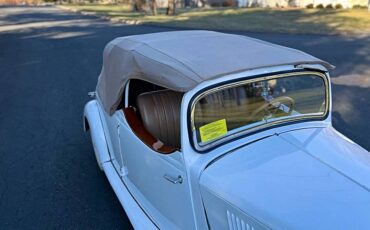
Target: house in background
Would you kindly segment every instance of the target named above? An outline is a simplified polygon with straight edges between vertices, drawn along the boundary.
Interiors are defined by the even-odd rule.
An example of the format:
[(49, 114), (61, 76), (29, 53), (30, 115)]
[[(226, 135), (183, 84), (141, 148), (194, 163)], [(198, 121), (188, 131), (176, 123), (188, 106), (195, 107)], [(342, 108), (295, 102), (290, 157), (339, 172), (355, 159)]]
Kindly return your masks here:
[[(290, 7), (305, 8), (309, 6), (315, 8), (318, 6), (325, 8), (329, 6), (342, 8), (351, 8), (360, 6), (361, 7), (367, 7), (369, 3), (369, 0), (176, 0), (177, 7), (183, 7), (190, 6), (188, 7), (201, 6), (207, 5), (205, 6), (224, 7), (230, 6), (245, 7), (269, 7), (273, 8), (278, 7)], [(168, 7), (168, 0), (156, 0), (157, 6), (160, 7)]]
[(308, 6), (316, 7), (320, 5), (324, 7), (326, 7), (330, 5), (333, 7), (337, 6), (341, 6), (343, 8), (352, 8), (357, 6), (366, 7), (368, 6), (368, 0), (236, 0), (239, 7), (291, 7), (295, 7), (304, 8)]

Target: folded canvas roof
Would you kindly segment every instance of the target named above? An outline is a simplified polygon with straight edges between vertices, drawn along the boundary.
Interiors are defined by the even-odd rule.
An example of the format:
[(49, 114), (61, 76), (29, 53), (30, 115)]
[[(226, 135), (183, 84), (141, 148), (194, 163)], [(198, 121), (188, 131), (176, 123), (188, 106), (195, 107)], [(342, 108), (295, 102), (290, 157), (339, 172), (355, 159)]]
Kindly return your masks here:
[(105, 47), (103, 57), (103, 65), (97, 86), (97, 93), (103, 104), (105, 110), (111, 114), (115, 111), (121, 98), (124, 86), (128, 79), (141, 79), (177, 91), (187, 92), (201, 82), (229, 74), (258, 68), (294, 64), (320, 64), (327, 69), (333, 68), (330, 64), (305, 53), (297, 50), (281, 46), (244, 36), (227, 34), (209, 31), (175, 31), (131, 36), (116, 38)]

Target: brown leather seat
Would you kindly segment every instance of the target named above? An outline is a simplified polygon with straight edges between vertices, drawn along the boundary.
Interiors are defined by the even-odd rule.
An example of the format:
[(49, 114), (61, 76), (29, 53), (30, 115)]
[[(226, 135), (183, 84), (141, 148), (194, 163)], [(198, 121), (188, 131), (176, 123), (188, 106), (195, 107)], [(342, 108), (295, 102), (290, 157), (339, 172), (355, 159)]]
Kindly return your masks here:
[(151, 92), (140, 94), (137, 99), (137, 104), (142, 120), (144, 127), (155, 137), (165, 144), (173, 147), (180, 148), (180, 109), (183, 93), (167, 90), (162, 90), (160, 91)]

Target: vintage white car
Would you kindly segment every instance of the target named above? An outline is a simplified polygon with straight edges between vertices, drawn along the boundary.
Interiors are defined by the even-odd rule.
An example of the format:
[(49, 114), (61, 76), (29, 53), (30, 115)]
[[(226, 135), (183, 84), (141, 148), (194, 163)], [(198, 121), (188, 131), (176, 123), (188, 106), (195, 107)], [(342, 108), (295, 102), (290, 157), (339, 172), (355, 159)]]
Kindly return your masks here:
[(87, 103), (84, 110), (84, 129), (90, 131), (98, 165), (103, 170), (135, 229), (218, 229), (246, 230), (269, 229), (370, 229), (370, 153), (332, 128), (331, 117), (331, 89), (328, 71), (334, 66), (303, 52), (243, 36), (207, 31), (179, 31), (122, 37), (109, 42), (104, 51), (103, 66), (92, 100)]

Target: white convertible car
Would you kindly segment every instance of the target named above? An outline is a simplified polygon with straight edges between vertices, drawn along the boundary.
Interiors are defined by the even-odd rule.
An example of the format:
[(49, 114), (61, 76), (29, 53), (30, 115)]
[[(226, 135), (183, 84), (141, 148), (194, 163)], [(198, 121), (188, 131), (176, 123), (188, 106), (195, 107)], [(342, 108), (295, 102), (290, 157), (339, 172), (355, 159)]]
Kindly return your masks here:
[(84, 110), (84, 129), (90, 131), (98, 165), (103, 170), (135, 229), (230, 229), (234, 230), (281, 229), (370, 229), (370, 153), (333, 129), (331, 121), (331, 90), (328, 72), (333, 66), (306, 53), (243, 36), (206, 31), (180, 31), (123, 37), (113, 40), (104, 49), (103, 66), (95, 91), (90, 94), (94, 99), (87, 103)]

